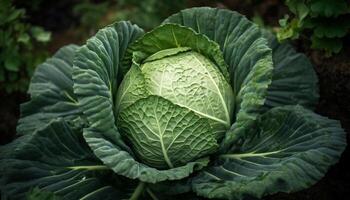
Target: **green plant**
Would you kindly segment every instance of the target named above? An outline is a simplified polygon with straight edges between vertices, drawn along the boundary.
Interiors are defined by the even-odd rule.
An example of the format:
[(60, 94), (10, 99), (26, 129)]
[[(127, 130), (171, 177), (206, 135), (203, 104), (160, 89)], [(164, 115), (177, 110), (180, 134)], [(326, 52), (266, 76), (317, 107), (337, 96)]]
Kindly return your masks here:
[(153, 0), (146, 0), (142, 1), (132, 0), (119, 0), (121, 1), (110, 0), (101, 2), (97, 2), (89, 0), (85, 0), (78, 3), (74, 6), (73, 11), (74, 14), (80, 17), (80, 23), (82, 30), (80, 30), (81, 34), (84, 38), (89, 37), (95, 33), (99, 29), (115, 21), (120, 21), (127, 20), (137, 24), (143, 28), (149, 30), (155, 27), (161, 23), (166, 17), (186, 7), (186, 1), (184, 0), (175, 1), (167, 0), (163, 1)]
[(115, 13), (115, 19), (120, 20), (129, 20), (139, 25), (147, 30), (149, 30), (155, 27), (161, 23), (166, 17), (183, 9), (186, 7), (186, 0), (179, 0), (175, 1), (169, 0), (165, 0), (161, 1), (157, 0), (146, 0), (142, 1), (134, 0), (119, 0), (118, 3), (117, 9)]
[(99, 3), (93, 3), (89, 0), (85, 0), (75, 5), (73, 9), (73, 13), (80, 16), (80, 25), (85, 29), (91, 34), (95, 32), (97, 30), (96, 29), (100, 28), (102, 18), (104, 17), (108, 9), (108, 7), (112, 5), (111, 1), (107, 1)]
[(25, 10), (16, 8), (12, 5), (10, 0), (4, 0), (0, 2), (0, 81), (0, 89), (5, 90), (9, 93), (16, 91), (26, 91), (29, 83), (29, 78), (32, 74), (35, 66), (42, 62), (47, 58), (48, 54), (46, 51), (41, 49), (43, 45), (50, 40), (50, 33), (45, 31), (40, 27), (31, 25), (22, 21), (25, 19)]
[(321, 179), (331, 165), (337, 162), (346, 145), (345, 133), (338, 122), (311, 112), (318, 100), (317, 77), (308, 59), (302, 54), (296, 53), (290, 45), (278, 43), (271, 33), (260, 30), (257, 26), (238, 13), (222, 9), (208, 8), (191, 8), (166, 18), (162, 25), (147, 33), (137, 26), (124, 21), (113, 24), (102, 29), (82, 46), (69, 45), (61, 49), (36, 70), (29, 89), (31, 101), (22, 105), (21, 116), (17, 130), (21, 136), (10, 144), (0, 147), (0, 188), (3, 199), (21, 199), (32, 187), (56, 198), (71, 199), (196, 199), (200, 196), (207, 198), (242, 199), (262, 196), (279, 192), (292, 192), (306, 188)]
[(307, 30), (311, 32), (311, 48), (322, 50), (324, 50), (327, 56), (329, 56), (333, 53), (338, 53), (341, 51), (343, 44), (343, 38), (349, 34), (350, 28), (350, 5), (347, 1), (343, 0), (286, 0), (285, 3), (294, 15), (292, 19), (288, 14), (284, 18), (280, 20), (281, 29), (278, 31), (277, 36), (280, 41), (287, 39), (294, 39), (299, 38), (299, 36)]

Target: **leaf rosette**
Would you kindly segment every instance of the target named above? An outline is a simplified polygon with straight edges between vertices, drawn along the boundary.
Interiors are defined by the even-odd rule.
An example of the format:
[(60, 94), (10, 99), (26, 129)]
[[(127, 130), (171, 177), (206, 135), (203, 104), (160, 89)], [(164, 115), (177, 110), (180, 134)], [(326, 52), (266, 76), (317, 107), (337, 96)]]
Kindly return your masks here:
[(19, 199), (33, 195), (67, 199), (195, 199), (199, 196), (206, 198), (242, 199), (262, 196), (279, 192), (292, 192), (311, 186), (324, 175), (330, 165), (336, 163), (345, 146), (345, 135), (338, 122), (318, 115), (311, 111), (318, 100), (317, 78), (311, 64), (304, 55), (295, 52), (289, 44), (278, 44), (273, 35), (260, 29), (240, 14), (227, 10), (211, 8), (191, 8), (171, 16), (160, 26), (147, 33), (129, 22), (118, 22), (102, 29), (82, 46), (65, 46), (50, 59), (38, 67), (33, 77), (29, 91), (32, 100), (23, 105), (18, 131), (22, 136), (11, 144), (1, 147), (0, 188), (3, 199)]

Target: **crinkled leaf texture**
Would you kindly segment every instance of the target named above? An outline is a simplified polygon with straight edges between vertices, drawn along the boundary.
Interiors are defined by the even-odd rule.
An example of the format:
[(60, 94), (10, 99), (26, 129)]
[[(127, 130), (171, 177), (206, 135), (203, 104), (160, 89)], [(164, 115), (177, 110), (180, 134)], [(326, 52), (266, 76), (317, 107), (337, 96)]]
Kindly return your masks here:
[(152, 55), (154, 61), (157, 56), (153, 55), (162, 50), (183, 47), (188, 47), (197, 52), (203, 55), (212, 61), (218, 68), (226, 79), (229, 80), (229, 76), (226, 64), (221, 52), (220, 47), (216, 42), (211, 40), (204, 34), (200, 34), (194, 31), (193, 27), (182, 26), (178, 24), (164, 24), (147, 33), (141, 38), (134, 43), (129, 49), (125, 58), (125, 62), (131, 63), (132, 57), (135, 53), (141, 53), (139, 61), (147, 58)]
[(84, 136), (87, 142), (98, 158), (116, 173), (132, 179), (138, 179), (145, 182), (153, 183), (166, 180), (174, 180), (186, 177), (195, 170), (200, 169), (207, 165), (209, 159), (201, 159), (183, 166), (166, 170), (159, 170), (148, 166), (137, 161), (134, 157), (133, 153), (122, 139), (116, 126), (115, 113), (116, 109), (115, 104), (119, 80), (117, 80), (121, 73), (122, 69), (126, 68), (125, 63), (121, 61), (126, 51), (127, 47), (143, 34), (143, 30), (128, 22), (120, 22), (100, 30), (95, 36), (88, 40), (86, 45), (82, 46), (78, 51), (75, 57), (73, 71), (74, 91), (89, 123), (88, 128), (84, 129)]
[[(218, 139), (221, 139), (226, 131), (230, 127), (232, 120), (232, 115), (234, 108), (234, 99), (232, 89), (228, 82), (228, 77), (227, 66), (220, 51), (218, 44), (210, 40), (204, 35), (196, 33), (192, 29), (175, 24), (164, 24), (147, 33), (133, 44), (128, 51), (130, 55), (127, 55), (125, 59), (132, 59), (132, 68), (127, 74), (119, 89), (117, 99), (119, 112), (126, 107), (131, 105), (137, 100), (146, 96), (138, 94), (143, 84), (143, 93), (147, 96), (151, 94), (163, 97), (175, 104), (187, 108), (203, 118), (207, 118)], [(130, 82), (130, 76), (137, 78), (136, 82)]]
[(227, 150), (232, 144), (236, 137), (244, 135), (250, 125), (262, 111), (266, 96), (268, 86), (271, 82), (272, 71), (273, 67), (272, 60), (272, 53), (270, 48), (268, 48), (266, 39), (262, 37), (258, 27), (243, 16), (237, 13), (228, 10), (212, 8), (190, 8), (182, 11), (166, 19), (163, 23), (176, 23), (191, 28), (197, 32), (205, 35), (210, 39), (218, 43), (223, 54), (224, 59), (228, 66), (231, 87), (233, 88), (235, 103), (235, 110), (234, 123), (231, 128), (226, 134), (222, 142), (221, 147), (223, 151)]
[[(172, 168), (187, 165), (193, 165), (192, 160), (197, 159), (215, 152), (218, 146), (215, 137), (215, 135), (210, 126), (208, 120), (197, 115), (189, 109), (175, 105), (170, 101), (159, 96), (154, 96), (150, 96), (139, 100), (121, 112), (118, 118), (119, 130), (127, 135), (133, 145), (133, 149), (144, 164), (151, 166), (155, 166), (162, 169)], [(202, 162), (193, 161), (197, 165)]]
[(201, 54), (194, 51), (187, 51), (161, 59), (147, 62), (140, 66), (145, 78), (145, 86), (150, 94), (157, 95), (165, 98), (178, 106), (184, 107), (201, 117), (206, 118), (217, 138), (220, 139), (224, 136), (225, 132), (231, 127), (234, 99), (232, 88), (218, 69), (212, 62)]
[(78, 47), (75, 45), (67, 45), (69, 46), (62, 47), (53, 57), (48, 59), (42, 64), (38, 66), (32, 78), (28, 92), (31, 96), (31, 100), (21, 105), (21, 117), (18, 123), (17, 130), (18, 134), (24, 134), (31, 133), (38, 128), (44, 126), (51, 120), (57, 118), (62, 117), (73, 124), (78, 125), (84, 123), (84, 119), (81, 119), (82, 113), (81, 109), (79, 107), (76, 96), (73, 92), (73, 87), (72, 72), (73, 58)]
[[(122, 182), (125, 178), (117, 176), (112, 180), (110, 177), (111, 170), (105, 167), (98, 158), (97, 159), (85, 142), (82, 137), (81, 131), (73, 130), (61, 119), (50, 121), (46, 126), (30, 134), (21, 137), (14, 142), (6, 146), (0, 147), (2, 153), (0, 156), (0, 187), (2, 199), (23, 199), (28, 191), (33, 188), (38, 188), (43, 191), (49, 191), (61, 199), (121, 199), (128, 198), (129, 190), (133, 188), (133, 184), (126, 182)], [(111, 186), (112, 181), (118, 188)], [(130, 184), (129, 188), (125, 187)]]
[[(165, 24), (144, 35), (129, 48), (128, 52), (134, 52), (128, 59), (132, 59), (132, 66), (120, 86), (117, 97), (118, 113), (120, 117), (117, 123), (122, 135), (129, 139), (134, 151), (145, 164), (162, 169), (177, 167), (214, 152), (218, 148), (214, 137), (221, 138), (230, 126), (233, 109), (233, 94), (230, 86), (220, 70), (219, 62), (224, 62), (218, 45), (203, 35), (196, 33), (191, 29), (174, 24)], [(222, 64), (222, 69), (227, 71), (226, 64)], [(151, 94), (157, 96), (144, 99)]]

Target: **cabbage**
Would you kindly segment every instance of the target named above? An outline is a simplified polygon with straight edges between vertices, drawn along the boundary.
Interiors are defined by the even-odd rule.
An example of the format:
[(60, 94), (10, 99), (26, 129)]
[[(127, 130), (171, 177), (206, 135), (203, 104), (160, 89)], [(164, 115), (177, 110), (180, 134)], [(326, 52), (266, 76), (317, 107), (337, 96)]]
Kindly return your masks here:
[(306, 56), (298, 53), (289, 44), (279, 44), (271, 33), (261, 29), (238, 13), (223, 9), (209, 8), (191, 8), (170, 16), (162, 25), (147, 33), (129, 22), (117, 22), (102, 29), (82, 46), (71, 45), (63, 47), (52, 57), (36, 68), (28, 92), (32, 99), (21, 106), (21, 117), (17, 129), (20, 137), (11, 143), (0, 147), (0, 190), (3, 199), (20, 199), (35, 195), (66, 199), (195, 199), (202, 198), (241, 199), (259, 198), (279, 192), (292, 192), (304, 189), (314, 184), (323, 177), (329, 167), (337, 162), (346, 145), (345, 133), (339, 122), (316, 114), (312, 111), (318, 100), (317, 76)]

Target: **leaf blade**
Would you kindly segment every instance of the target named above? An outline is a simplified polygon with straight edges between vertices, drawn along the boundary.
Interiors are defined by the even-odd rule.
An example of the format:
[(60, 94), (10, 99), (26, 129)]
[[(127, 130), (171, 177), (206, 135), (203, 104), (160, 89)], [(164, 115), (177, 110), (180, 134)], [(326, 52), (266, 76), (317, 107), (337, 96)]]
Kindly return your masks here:
[(79, 127), (85, 121), (81, 118), (82, 112), (78, 105), (76, 96), (73, 92), (72, 67), (73, 58), (78, 47), (75, 45), (69, 45), (64, 47), (63, 47), (51, 58), (47, 60), (37, 68), (32, 78), (28, 91), (31, 97), (31, 100), (21, 105), (21, 117), (18, 123), (17, 130), (18, 134), (26, 134), (31, 133), (35, 130), (47, 124), (50, 120), (61, 117), (67, 119), (67, 121), (71, 121)]
[(215, 151), (218, 147), (215, 138), (214, 134), (206, 119), (199, 117), (191, 111), (186, 108), (180, 107), (161, 97), (157, 96), (150, 96), (139, 100), (125, 110), (119, 115), (118, 122), (121, 132), (131, 141), (134, 150), (139, 157), (145, 164), (159, 168), (172, 168), (184, 165), (189, 162), (207, 155)]
[(130, 152), (130, 150), (121, 139), (115, 124), (115, 113), (116, 109), (114, 105), (118, 87), (118, 85), (122, 78), (121, 71), (123, 67), (122, 59), (128, 46), (139, 37), (143, 34), (143, 30), (129, 22), (122, 21), (100, 30), (95, 36), (88, 40), (87, 44), (81, 47), (78, 51), (75, 57), (73, 70), (74, 92), (77, 96), (80, 105), (86, 117), (90, 127), (97, 131), (107, 135), (111, 138), (116, 139), (112, 142), (123, 147), (123, 149)]
[(263, 33), (265, 38), (267, 38), (269, 42), (269, 46), (272, 50), (274, 67), (273, 71), (272, 82), (268, 89), (267, 98), (265, 102), (264, 109), (267, 110), (274, 107), (288, 105), (300, 105), (313, 110), (318, 102), (319, 96), (318, 79), (311, 63), (305, 55), (296, 52), (291, 45), (285, 43), (281, 44), (279, 43), (273, 34), (265, 30)]
[[(0, 178), (0, 190), (4, 198), (17, 199), (23, 199), (27, 191), (35, 187), (54, 195), (63, 199), (78, 199), (86, 197), (90, 194), (90, 199), (99, 199), (98, 196), (104, 199), (124, 198), (128, 193), (122, 192), (121, 188), (114, 188), (107, 180), (110, 175), (94, 173), (100, 170), (110, 174), (111, 170), (107, 168), (95, 168), (103, 165), (95, 156), (84, 141), (81, 134), (80, 130), (73, 130), (63, 119), (58, 120), (52, 120), (49, 124), (33, 133), (23, 136), (6, 146), (1, 147), (2, 153), (0, 157), (1, 161), (0, 171), (2, 176)], [(109, 188), (110, 193), (104, 193), (100, 188)], [(80, 166), (95, 166), (92, 168), (83, 168)], [(118, 181), (122, 181), (120, 177), (116, 177)], [(119, 195), (125, 193), (123, 197)], [(129, 184), (125, 182), (122, 184)]]
[(257, 128), (252, 127), (250, 135), (248, 136), (227, 154), (221, 155), (219, 160), (215, 166), (209, 168), (199, 176), (194, 179), (193, 184), (194, 190), (200, 195), (212, 198), (244, 199), (246, 197), (253, 197), (260, 198), (265, 195), (280, 192), (291, 192), (300, 190), (310, 186), (323, 177), (330, 165), (335, 164), (346, 146), (346, 140), (344, 131), (338, 122), (318, 115), (299, 106), (286, 106), (273, 108), (262, 116), (256, 126)]

